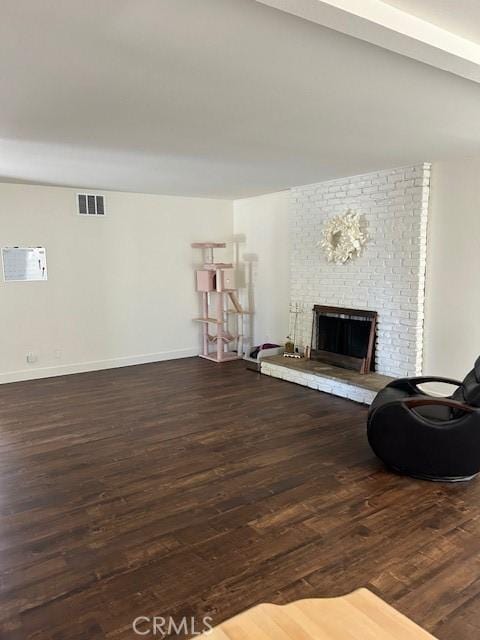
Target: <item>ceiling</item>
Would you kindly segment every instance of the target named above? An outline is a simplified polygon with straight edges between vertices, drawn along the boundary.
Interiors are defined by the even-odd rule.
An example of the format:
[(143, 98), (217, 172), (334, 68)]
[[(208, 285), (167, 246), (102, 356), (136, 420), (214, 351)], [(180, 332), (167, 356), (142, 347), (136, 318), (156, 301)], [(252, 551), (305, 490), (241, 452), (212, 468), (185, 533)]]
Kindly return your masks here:
[(480, 4), (479, 0), (382, 0), (387, 4), (412, 14), (437, 26), (480, 44)]
[(251, 0), (63, 0), (1, 0), (0, 37), (0, 180), (167, 194), (234, 198), (265, 193), (321, 180), (424, 161), (480, 154), (480, 85), (460, 77)]

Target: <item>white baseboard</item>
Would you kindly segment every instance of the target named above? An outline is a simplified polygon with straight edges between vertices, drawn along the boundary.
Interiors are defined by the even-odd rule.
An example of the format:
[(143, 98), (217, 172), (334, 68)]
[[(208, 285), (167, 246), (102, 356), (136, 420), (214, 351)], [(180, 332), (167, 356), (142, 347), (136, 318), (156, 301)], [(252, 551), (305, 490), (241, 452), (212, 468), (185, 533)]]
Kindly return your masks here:
[(128, 356), (104, 360), (84, 362), (46, 367), (32, 368), (10, 372), (0, 373), (0, 384), (66, 375), (136, 365), (195, 356), (199, 354), (199, 347), (186, 348), (170, 351), (132, 356)]

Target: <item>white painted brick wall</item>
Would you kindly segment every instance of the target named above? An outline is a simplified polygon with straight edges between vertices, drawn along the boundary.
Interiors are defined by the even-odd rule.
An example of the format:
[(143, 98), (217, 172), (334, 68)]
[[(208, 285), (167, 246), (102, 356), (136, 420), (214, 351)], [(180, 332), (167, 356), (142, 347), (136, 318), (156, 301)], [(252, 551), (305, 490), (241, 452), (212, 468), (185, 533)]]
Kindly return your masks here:
[[(430, 182), (430, 164), (423, 163), (415, 166), (388, 170), (295, 188), (291, 189), (289, 211), (291, 246), (291, 302), (303, 304), (305, 311), (299, 330), (301, 344), (309, 344), (311, 337), (311, 310), (314, 304), (325, 304), (378, 311), (376, 370), (380, 373), (395, 377), (421, 374), (422, 364), (427, 223)], [(360, 213), (368, 239), (361, 256), (344, 265), (328, 263), (322, 248), (316, 246), (324, 223), (330, 217), (343, 213), (349, 209)]]

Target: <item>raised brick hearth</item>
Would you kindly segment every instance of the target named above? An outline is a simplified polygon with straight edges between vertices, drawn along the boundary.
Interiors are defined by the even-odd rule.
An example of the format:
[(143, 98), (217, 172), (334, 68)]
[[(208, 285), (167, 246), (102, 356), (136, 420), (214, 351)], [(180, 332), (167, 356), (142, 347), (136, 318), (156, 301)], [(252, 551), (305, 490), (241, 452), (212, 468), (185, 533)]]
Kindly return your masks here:
[(282, 356), (274, 356), (263, 359), (261, 363), (261, 373), (278, 378), (314, 389), (353, 400), (365, 404), (370, 404), (379, 390), (393, 379), (378, 373), (364, 374), (311, 360), (286, 358)]

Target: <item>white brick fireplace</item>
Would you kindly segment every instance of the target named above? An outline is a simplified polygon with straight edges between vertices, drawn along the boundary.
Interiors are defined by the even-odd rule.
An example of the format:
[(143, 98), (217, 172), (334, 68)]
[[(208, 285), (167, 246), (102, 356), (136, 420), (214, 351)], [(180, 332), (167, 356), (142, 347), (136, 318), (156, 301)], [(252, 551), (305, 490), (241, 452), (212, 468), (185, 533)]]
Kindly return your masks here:
[[(396, 377), (421, 374), (422, 362), (427, 225), (430, 178), (430, 165), (423, 163), (416, 166), (383, 171), (295, 188), (290, 193), (291, 301), (300, 303), (305, 307), (300, 337), (304, 344), (310, 342), (311, 326), (311, 310), (314, 304), (321, 304), (378, 311), (376, 354), (376, 372)], [(367, 242), (360, 256), (343, 265), (328, 263), (322, 250), (317, 244), (323, 224), (329, 217), (343, 213), (348, 209), (361, 214), (368, 237)]]
[[(305, 311), (300, 321), (299, 340), (301, 344), (310, 344), (311, 334), (312, 306), (316, 304), (378, 311), (378, 319), (375, 358), (377, 373), (397, 377), (421, 374), (422, 362), (427, 225), (430, 182), (430, 164), (421, 164), (299, 187), (291, 189), (289, 211), (291, 263), (291, 302), (300, 304)], [(342, 265), (327, 262), (323, 249), (317, 245), (325, 221), (332, 216), (344, 213), (349, 209), (359, 213), (368, 238), (361, 255)]]

